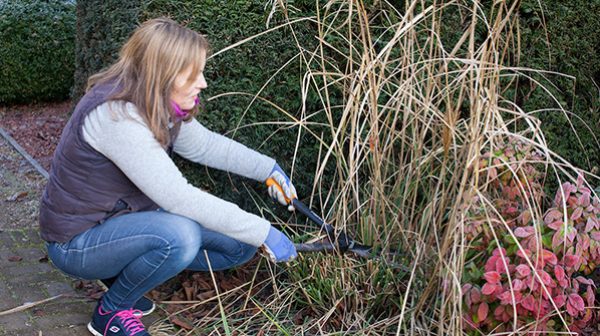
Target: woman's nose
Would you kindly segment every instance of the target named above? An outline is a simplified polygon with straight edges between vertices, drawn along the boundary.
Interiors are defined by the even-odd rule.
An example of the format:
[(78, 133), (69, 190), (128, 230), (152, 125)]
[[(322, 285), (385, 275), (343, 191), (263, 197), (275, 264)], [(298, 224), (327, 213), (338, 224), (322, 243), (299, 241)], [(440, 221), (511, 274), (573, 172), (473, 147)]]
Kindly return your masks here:
[(207, 83), (203, 73), (201, 73), (197, 82), (197, 86), (199, 89), (203, 89), (207, 88)]

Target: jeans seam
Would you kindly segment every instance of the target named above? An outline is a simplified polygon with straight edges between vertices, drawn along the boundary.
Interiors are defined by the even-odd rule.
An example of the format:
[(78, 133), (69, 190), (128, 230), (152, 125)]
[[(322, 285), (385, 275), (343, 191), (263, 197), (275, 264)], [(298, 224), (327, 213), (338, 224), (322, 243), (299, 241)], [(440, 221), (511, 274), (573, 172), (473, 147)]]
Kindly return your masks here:
[[(163, 241), (167, 241), (167, 252), (163, 259), (161, 260), (159, 265), (153, 269), (153, 271), (146, 276), (143, 280), (138, 282), (135, 286), (128, 291), (128, 293), (120, 303), (119, 306), (123, 303), (121, 302), (128, 299), (132, 292), (133, 292), (138, 288), (140, 283), (145, 281), (153, 275), (165, 262), (171, 254), (172, 247), (170, 243), (168, 243), (168, 241), (164, 240)], [(162, 239), (162, 237), (158, 237), (160, 238)]]

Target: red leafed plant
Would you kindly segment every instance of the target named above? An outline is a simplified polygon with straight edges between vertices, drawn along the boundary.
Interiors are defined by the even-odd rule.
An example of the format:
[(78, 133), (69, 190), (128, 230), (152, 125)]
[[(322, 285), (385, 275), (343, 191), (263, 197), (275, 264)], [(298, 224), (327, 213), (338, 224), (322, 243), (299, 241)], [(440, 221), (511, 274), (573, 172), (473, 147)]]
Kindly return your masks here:
[(561, 252), (565, 254), (573, 254), (579, 256), (579, 260), (575, 267), (585, 274), (590, 274), (600, 263), (600, 202), (598, 197), (592, 197), (592, 191), (584, 185), (584, 180), (580, 174), (575, 185), (565, 182), (557, 192), (553, 202), (553, 207), (548, 210), (544, 217), (544, 224), (553, 230), (552, 243), (552, 249), (557, 252)]
[(482, 172), (489, 187), (487, 193), (473, 199), (467, 211), (465, 227), (470, 248), (463, 277), (464, 319), (466, 329), (478, 334), (482, 332), (522, 331), (543, 333), (567, 330), (576, 331), (595, 321), (595, 313), (588, 307), (593, 307), (595, 299), (595, 283), (581, 275), (590, 274), (600, 262), (600, 202), (585, 185), (583, 177), (579, 177), (576, 184), (566, 183), (559, 189), (552, 205), (543, 215), (532, 216), (540, 212), (543, 196), (541, 181), (542, 175), (536, 168), (535, 162), (541, 162), (541, 155), (518, 141), (514, 141), (483, 155)]

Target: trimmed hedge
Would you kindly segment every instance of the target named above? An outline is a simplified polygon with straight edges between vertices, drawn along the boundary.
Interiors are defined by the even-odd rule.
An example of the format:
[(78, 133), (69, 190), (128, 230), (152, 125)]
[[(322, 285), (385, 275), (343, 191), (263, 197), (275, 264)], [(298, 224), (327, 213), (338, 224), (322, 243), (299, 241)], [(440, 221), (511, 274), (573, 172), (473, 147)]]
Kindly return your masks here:
[(73, 83), (75, 31), (75, 1), (59, 0), (38, 1), (6, 0), (0, 2), (0, 61), (0, 104), (8, 104), (62, 100), (68, 98)]
[(88, 77), (111, 65), (118, 57), (119, 50), (131, 33), (139, 24), (138, 18), (143, 1), (127, 0), (77, 0), (77, 30), (76, 57), (75, 83), (71, 94), (75, 102), (84, 94)]
[[(574, 128), (581, 141), (580, 143), (563, 113), (559, 111), (544, 112), (537, 115), (542, 121), (542, 127), (550, 148), (576, 166), (588, 170), (594, 170), (598, 173), (600, 166), (600, 100), (599, 88), (600, 82), (600, 33), (600, 1), (578, 0), (565, 1), (557, 0), (544, 0), (542, 9), (536, 0), (526, 0), (521, 4), (522, 50), (521, 66), (549, 70), (575, 77), (575, 80), (561, 76), (545, 75), (555, 87), (539, 76), (533, 77), (547, 87), (557, 99), (558, 103), (548, 99), (548, 94), (530, 81), (523, 81), (519, 95), (520, 103), (527, 112), (543, 108), (559, 108), (559, 104), (566, 110), (574, 114), (570, 118)], [(556, 179), (552, 173), (548, 176), (551, 186)]]

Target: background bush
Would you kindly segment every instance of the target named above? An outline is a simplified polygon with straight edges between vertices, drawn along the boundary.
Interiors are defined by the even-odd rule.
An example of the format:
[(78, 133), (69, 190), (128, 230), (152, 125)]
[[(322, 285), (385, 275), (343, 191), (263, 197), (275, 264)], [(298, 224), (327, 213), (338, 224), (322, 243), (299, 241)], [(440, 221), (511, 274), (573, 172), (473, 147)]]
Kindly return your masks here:
[(25, 103), (29, 102), (61, 100), (68, 98), (73, 82), (74, 61), (75, 23), (76, 18), (74, 1), (58, 0), (38, 1), (6, 0), (0, 2), (0, 104)]
[[(600, 166), (600, 106), (600, 36), (600, 1), (578, 0), (569, 1), (553, 0), (542, 1), (542, 6), (535, 0), (527, 0), (522, 3), (520, 11), (521, 17), (520, 23), (522, 31), (521, 66), (552, 71), (568, 75), (574, 78), (548, 74), (544, 77), (535, 74), (532, 78), (547, 86), (549, 81), (556, 85), (552, 92), (557, 101), (549, 101), (547, 96), (533, 80), (522, 80), (516, 101), (525, 111), (530, 112), (546, 108), (554, 108), (554, 111), (543, 111), (536, 113), (542, 121), (542, 127), (550, 148), (578, 167), (598, 173)], [(558, 108), (562, 108), (571, 113), (571, 120), (580, 140), (573, 132), (564, 114)], [(556, 177), (549, 175), (549, 180), (554, 181)]]
[(139, 23), (138, 18), (142, 1), (130, 0), (122, 1), (110, 0), (106, 1), (100, 0), (77, 0), (77, 35), (76, 52), (74, 60), (76, 65), (74, 77), (75, 81), (72, 96), (76, 102), (84, 94), (88, 77), (111, 65), (117, 58), (121, 46)]

